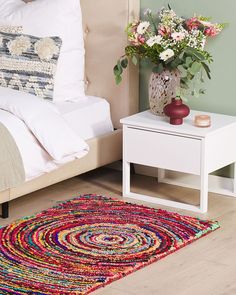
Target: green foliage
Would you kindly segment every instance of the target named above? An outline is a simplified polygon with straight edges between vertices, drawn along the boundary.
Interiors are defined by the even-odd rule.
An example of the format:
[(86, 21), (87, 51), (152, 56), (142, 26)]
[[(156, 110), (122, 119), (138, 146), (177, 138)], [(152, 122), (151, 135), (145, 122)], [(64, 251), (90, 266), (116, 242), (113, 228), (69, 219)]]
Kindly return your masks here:
[(201, 63), (201, 64), (205, 71), (209, 79), (211, 79), (210, 70), (209, 66), (204, 62)]
[(126, 58), (125, 58), (118, 60), (118, 61), (114, 68), (113, 67), (113, 72), (115, 76), (115, 80), (117, 85), (121, 83), (122, 79), (123, 68), (124, 69), (126, 69), (128, 65), (128, 59)]
[(193, 63), (193, 59), (189, 56), (187, 56), (185, 60), (185, 65), (187, 68), (191, 66), (190, 65)]
[(201, 63), (200, 63), (196, 61), (194, 61), (189, 69), (189, 72), (193, 75), (197, 74), (201, 69), (202, 66)]
[(156, 35), (158, 32), (158, 28), (157, 26), (158, 22), (154, 17), (152, 14), (153, 13), (148, 13), (147, 16), (147, 18), (150, 23), (150, 27), (153, 34), (154, 35)]
[(198, 16), (198, 19), (202, 21), (209, 22), (211, 21), (212, 17), (210, 17)]
[(121, 60), (121, 64), (122, 68), (126, 69), (128, 65), (128, 59), (127, 58), (123, 58), (125, 59)]
[[(172, 70), (178, 69), (181, 74), (181, 86), (182, 90), (181, 95), (184, 96), (184, 92), (190, 89), (191, 81), (195, 79), (200, 72), (200, 76), (198, 80), (199, 83), (204, 83), (202, 71), (204, 70), (208, 78), (211, 79), (211, 73), (208, 64), (212, 62), (212, 57), (208, 52), (204, 51), (199, 51), (193, 48), (187, 47), (177, 55), (173, 58), (165, 62), (160, 60), (159, 56), (160, 54), (160, 46), (156, 44), (152, 47), (148, 47), (147, 45), (139, 46), (140, 47), (127, 46), (125, 51), (125, 55), (118, 61), (113, 70), (115, 77), (116, 84), (120, 84), (122, 80), (122, 73), (127, 67), (130, 59), (134, 65), (138, 65), (138, 57), (142, 59), (146, 59), (150, 60), (153, 64), (153, 72), (157, 73), (161, 73), (165, 68)], [(189, 93), (192, 95), (197, 96), (200, 94), (204, 94), (206, 90), (200, 89), (199, 91), (193, 90)]]
[(158, 64), (160, 65), (154, 66), (152, 71), (155, 73), (161, 73), (164, 69), (164, 67), (162, 63)]

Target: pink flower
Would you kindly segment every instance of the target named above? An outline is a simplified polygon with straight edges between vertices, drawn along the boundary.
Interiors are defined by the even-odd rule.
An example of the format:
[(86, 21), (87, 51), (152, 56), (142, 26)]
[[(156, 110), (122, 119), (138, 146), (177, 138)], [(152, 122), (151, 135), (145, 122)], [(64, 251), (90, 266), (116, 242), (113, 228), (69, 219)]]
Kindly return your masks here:
[(171, 32), (171, 29), (170, 28), (165, 26), (161, 26), (160, 28), (159, 26), (158, 33), (163, 37), (170, 36)]
[(191, 30), (197, 29), (201, 26), (201, 22), (195, 17), (193, 17), (191, 18), (186, 20), (185, 23), (188, 29), (188, 30), (192, 31)]
[(140, 35), (139, 34), (138, 39), (139, 43), (144, 44), (146, 41), (144, 37)]
[(220, 30), (214, 26), (210, 26), (210, 27), (205, 28), (204, 33), (206, 36), (213, 37), (219, 34), (220, 32)]
[(132, 45), (136, 46), (143, 45), (146, 41), (146, 40), (143, 36), (136, 33), (134, 34), (133, 35), (133, 36), (129, 38), (129, 42), (130, 41)]
[(185, 34), (182, 32), (175, 32), (171, 34), (171, 37), (176, 41), (181, 41), (185, 38)]

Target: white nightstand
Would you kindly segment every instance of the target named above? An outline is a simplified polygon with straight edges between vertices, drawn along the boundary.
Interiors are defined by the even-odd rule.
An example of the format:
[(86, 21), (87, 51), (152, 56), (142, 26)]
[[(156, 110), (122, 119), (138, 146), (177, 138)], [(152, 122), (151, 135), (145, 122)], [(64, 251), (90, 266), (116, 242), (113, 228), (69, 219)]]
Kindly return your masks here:
[[(170, 125), (167, 118), (160, 117), (153, 115), (149, 110), (120, 120), (123, 125), (123, 196), (153, 203), (204, 213), (208, 211), (208, 174), (230, 164), (236, 163), (236, 117), (217, 114), (205, 113), (210, 115), (212, 120), (212, 126), (209, 128), (198, 128), (193, 125), (194, 116), (202, 112), (191, 111), (190, 117), (186, 118), (183, 125), (177, 126)], [(191, 205), (138, 194), (134, 193), (130, 191), (130, 163), (139, 164), (158, 168), (165, 169), (198, 175), (201, 177), (200, 203), (199, 207)], [(236, 177), (234, 177), (234, 194), (236, 191)]]

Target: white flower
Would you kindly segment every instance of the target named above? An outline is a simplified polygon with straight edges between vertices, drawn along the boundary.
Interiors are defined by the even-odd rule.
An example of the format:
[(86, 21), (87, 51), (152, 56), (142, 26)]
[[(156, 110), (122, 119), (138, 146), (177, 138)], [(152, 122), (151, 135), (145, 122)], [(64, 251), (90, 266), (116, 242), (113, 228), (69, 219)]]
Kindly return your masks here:
[(187, 46), (188, 45), (190, 47), (197, 48), (198, 44), (198, 43), (197, 39), (193, 36), (190, 36), (188, 42)]
[(162, 37), (159, 35), (155, 35), (157, 36), (152, 37), (148, 40), (146, 41), (148, 42), (146, 42), (149, 47), (151, 47), (155, 44), (160, 44), (162, 40)]
[(34, 48), (36, 54), (38, 54), (39, 58), (44, 60), (48, 60), (52, 59), (52, 58), (54, 54), (58, 54), (59, 50), (58, 46), (56, 44), (53, 39), (49, 38), (43, 38), (35, 43)]
[(20, 36), (18, 37), (17, 37), (13, 40), (8, 42), (7, 45), (8, 48), (10, 53), (13, 55), (17, 55), (18, 56), (22, 54), (22, 53), (27, 51), (31, 46), (31, 42), (29, 38), (25, 36)]
[(168, 49), (166, 50), (161, 53), (160, 54), (160, 59), (164, 61), (166, 61), (172, 57), (174, 56), (174, 51), (172, 49)]
[(182, 32), (175, 32), (171, 34), (171, 37), (176, 41), (181, 41), (185, 38), (185, 34)]
[(201, 48), (203, 51), (206, 45), (206, 38), (203, 38), (201, 44)]
[(147, 21), (143, 21), (145, 22), (141, 22), (138, 26), (137, 29), (137, 33), (141, 35), (145, 34), (145, 33), (149, 27), (150, 25), (151, 24)]

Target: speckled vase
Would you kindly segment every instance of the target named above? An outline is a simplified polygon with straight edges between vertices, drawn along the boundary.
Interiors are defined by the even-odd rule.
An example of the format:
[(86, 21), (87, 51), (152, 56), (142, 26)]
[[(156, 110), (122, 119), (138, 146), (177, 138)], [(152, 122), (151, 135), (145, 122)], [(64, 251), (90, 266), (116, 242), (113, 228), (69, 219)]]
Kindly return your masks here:
[(155, 115), (164, 116), (165, 116), (164, 112), (163, 111), (164, 107), (170, 103), (171, 103), (172, 99), (176, 97), (176, 91), (180, 84), (180, 73), (178, 70), (168, 71), (170, 70), (165, 70), (161, 73), (152, 73), (150, 77), (149, 84), (149, 99), (150, 109)]

